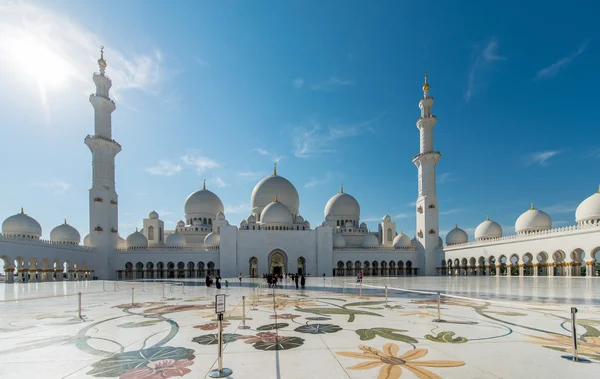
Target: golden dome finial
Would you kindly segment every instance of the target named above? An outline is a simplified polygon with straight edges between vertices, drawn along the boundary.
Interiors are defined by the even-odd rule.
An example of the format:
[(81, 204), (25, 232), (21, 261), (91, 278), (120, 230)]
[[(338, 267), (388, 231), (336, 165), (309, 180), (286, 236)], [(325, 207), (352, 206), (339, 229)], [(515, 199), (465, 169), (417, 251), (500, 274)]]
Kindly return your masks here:
[(274, 162), (273, 175), (276, 176), (277, 174), (277, 162)]
[(343, 184), (342, 182), (340, 189), (340, 193), (344, 193), (344, 189)]
[(426, 71), (424, 79), (424, 84), (422, 88), (424, 92), (425, 91), (426, 92), (430, 90), (430, 86), (428, 82), (428, 74)]
[(138, 232), (138, 228), (136, 226), (136, 232)]
[(458, 229), (458, 224), (455, 224), (455, 229)]
[(67, 225), (67, 221), (65, 217), (64, 222), (64, 224)]
[(104, 73), (104, 71), (107, 66), (107, 64), (105, 60), (104, 59), (103, 52), (104, 54), (104, 46), (102, 46), (100, 47), (101, 55), (100, 59), (97, 61), (100, 68), (101, 73)]
[(276, 193), (275, 197), (274, 202), (280, 202), (278, 200), (278, 196)]
[(203, 190), (206, 190), (206, 179), (203, 179)]
[(21, 214), (24, 214), (24, 210), (22, 206), (21, 209)]
[(600, 184), (598, 188), (598, 193), (600, 193)]
[(533, 201), (531, 204), (531, 208), (529, 209), (534, 210), (535, 210)]
[(486, 216), (486, 221), (491, 221), (489, 216)]

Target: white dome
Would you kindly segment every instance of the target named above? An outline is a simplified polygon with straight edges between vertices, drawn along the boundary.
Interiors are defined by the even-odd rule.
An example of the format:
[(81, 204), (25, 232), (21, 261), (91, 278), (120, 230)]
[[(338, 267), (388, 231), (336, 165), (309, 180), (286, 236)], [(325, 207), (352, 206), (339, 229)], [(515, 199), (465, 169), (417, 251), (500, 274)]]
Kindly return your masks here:
[(462, 229), (460, 229), (456, 224), (456, 227), (449, 232), (446, 236), (446, 243), (447, 245), (451, 245), (467, 243), (468, 241), (468, 236), (466, 232)]
[(376, 236), (372, 234), (366, 234), (363, 238), (362, 236), (361, 243), (360, 241), (362, 247), (373, 248), (378, 246), (378, 240)]
[(339, 218), (356, 220), (360, 220), (360, 208), (359, 204), (356, 199), (352, 196), (344, 192), (340, 192), (333, 196), (327, 203), (324, 210), (324, 215), (327, 219), (328, 216), (333, 216), (334, 219)]
[(386, 214), (382, 219), (383, 222), (391, 222), (391, 218), (390, 216)]
[(177, 227), (185, 227), (185, 222), (181, 220), (179, 222), (178, 220)]
[(281, 203), (288, 207), (293, 214), (297, 215), (299, 210), (299, 196), (295, 187), (285, 178), (274, 173), (274, 175), (264, 178), (254, 187), (251, 197), (251, 206), (254, 214), (255, 213), (270, 204), (276, 196)]
[(225, 216), (223, 212), (219, 212), (218, 214), (217, 212), (216, 219), (221, 221), (224, 220), (225, 220)]
[(87, 234), (84, 239), (84, 246), (88, 247), (92, 247), (91, 238), (90, 234)]
[(208, 246), (214, 247), (215, 246), (219, 246), (220, 242), (220, 235), (214, 232), (210, 233), (205, 237), (204, 242), (205, 245)]
[(501, 226), (497, 223), (489, 219), (489, 216), (486, 220), (479, 224), (475, 231), (475, 239), (478, 240), (502, 237), (502, 230)]
[(59, 225), (52, 230), (50, 234), (50, 240), (53, 242), (71, 244), (79, 244), (81, 240), (80, 234), (75, 228), (68, 224), (65, 219), (64, 224)]
[(248, 223), (255, 223), (256, 221), (256, 217), (254, 215), (250, 215), (248, 218)]
[(550, 216), (546, 213), (540, 210), (534, 208), (533, 203), (530, 209), (523, 213), (517, 220), (515, 224), (515, 233), (523, 233), (532, 232), (551, 229), (552, 225)]
[(240, 223), (240, 226), (245, 226), (249, 223), (245, 220), (242, 220)]
[(578, 223), (587, 221), (591, 221), (598, 222), (600, 219), (600, 187), (598, 191), (580, 203), (576, 210), (576, 220)]
[(202, 221), (197, 219), (195, 220), (193, 220), (192, 225), (194, 226), (198, 226), (202, 225)]
[(149, 213), (149, 219), (158, 219), (159, 217), (158, 213), (157, 212), (153, 210), (153, 211)]
[(360, 224), (360, 228), (362, 229), (366, 229), (367, 227), (366, 222), (365, 224), (364, 222)]
[[(124, 239), (119, 235), (117, 237), (117, 247), (120, 248), (126, 248), (126, 240)], [(89, 234), (85, 237), (84, 241), (84, 245), (87, 246), (86, 241), (89, 237), (90, 238)]]
[(393, 246), (396, 248), (408, 248), (412, 245), (410, 237), (404, 234), (405, 233), (400, 233), (394, 238), (393, 242)]
[(42, 234), (42, 229), (40, 224), (34, 219), (24, 213), (22, 208), (20, 213), (9, 217), (2, 223), (2, 232), (4, 236), (18, 236), (26, 238), (34, 238), (39, 239)]
[(325, 217), (325, 221), (335, 221), (335, 219), (332, 215), (328, 215)]
[(288, 208), (282, 202), (274, 201), (266, 206), (263, 210), (261, 214), (261, 224), (293, 224), (293, 218), (292, 214)]
[(333, 236), (333, 247), (336, 248), (343, 248), (346, 246), (346, 242), (345, 239), (341, 233), (334, 233)]
[(298, 215), (296, 218), (296, 224), (300, 224), (304, 223), (304, 218), (302, 216)]
[(192, 215), (199, 214), (210, 215), (214, 218), (218, 212), (224, 212), (223, 204), (219, 197), (212, 192), (204, 188), (189, 195), (185, 202), (184, 209), (186, 215)]
[(185, 247), (187, 243), (185, 236), (175, 231), (171, 234), (166, 237), (166, 242), (167, 246), (180, 247)]
[(305, 221), (304, 224), (306, 228), (310, 229), (310, 225), (311, 225), (309, 221)]
[(349, 221), (348, 220), (345, 224), (346, 229), (347, 228), (349, 228), (353, 227), (353, 222)]
[(146, 237), (140, 232), (136, 230), (137, 231), (129, 235), (126, 239), (126, 247), (129, 248), (147, 248), (148, 246), (148, 241)]

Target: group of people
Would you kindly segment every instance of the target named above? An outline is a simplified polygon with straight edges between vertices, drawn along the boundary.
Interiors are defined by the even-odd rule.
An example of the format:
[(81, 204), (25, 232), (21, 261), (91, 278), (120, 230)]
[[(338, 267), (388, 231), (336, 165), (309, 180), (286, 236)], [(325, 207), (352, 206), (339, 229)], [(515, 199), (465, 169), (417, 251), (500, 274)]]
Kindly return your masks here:
[(277, 285), (278, 282), (284, 282), (286, 285), (289, 280), (295, 283), (296, 289), (300, 288), (299, 287), (299, 282), (302, 289), (304, 289), (306, 282), (306, 278), (304, 274), (272, 274), (270, 273), (266, 275), (262, 275), (262, 277), (267, 279), (267, 283), (269, 287), (273, 287)]
[[(217, 274), (214, 278), (215, 285), (217, 289), (220, 289), (221, 287), (221, 282), (222, 278), (221, 278), (219, 273), (217, 273)], [(207, 273), (205, 281), (206, 287), (211, 287), (213, 282), (213, 278), (208, 274)], [(225, 280), (225, 286), (228, 287), (228, 283), (229, 284), (227, 280)]]

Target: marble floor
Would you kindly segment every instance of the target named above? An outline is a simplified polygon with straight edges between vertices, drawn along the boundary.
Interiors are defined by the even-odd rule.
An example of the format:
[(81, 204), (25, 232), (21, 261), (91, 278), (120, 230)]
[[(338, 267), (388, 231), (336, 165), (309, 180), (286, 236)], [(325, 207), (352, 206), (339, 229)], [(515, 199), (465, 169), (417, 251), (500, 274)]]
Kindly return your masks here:
[[(217, 364), (217, 325), (214, 310), (215, 293), (226, 293), (224, 366), (233, 370), (232, 378), (538, 378), (597, 377), (600, 369), (600, 280), (596, 278), (401, 277), (397, 278), (365, 278), (362, 288), (351, 278), (309, 278), (306, 290), (296, 290), (292, 283), (283, 283), (275, 289), (256, 288), (260, 281), (232, 279), (226, 289), (205, 288), (202, 282), (193, 280), (154, 282), (77, 282), (0, 284), (0, 378), (122, 378), (126, 379), (205, 378)], [(579, 354), (591, 363), (574, 363), (560, 357), (571, 354), (571, 332), (570, 309), (577, 306), (577, 333)], [(405, 290), (441, 292), (455, 297), (443, 296), (441, 306), (442, 322), (437, 322), (437, 295), (410, 293)], [(78, 314), (78, 293), (82, 294), (82, 319)], [(247, 329), (243, 328), (243, 295), (245, 299), (245, 322)], [(385, 285), (388, 289), (387, 303), (384, 293)]]

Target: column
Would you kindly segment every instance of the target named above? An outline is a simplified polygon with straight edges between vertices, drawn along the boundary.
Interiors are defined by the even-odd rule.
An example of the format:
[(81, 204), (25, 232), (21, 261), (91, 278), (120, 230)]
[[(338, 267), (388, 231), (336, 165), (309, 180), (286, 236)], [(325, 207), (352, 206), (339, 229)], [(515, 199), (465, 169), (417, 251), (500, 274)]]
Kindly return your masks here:
[(21, 271), (22, 273), (23, 282), (28, 282), (29, 280), (29, 269), (23, 267)]
[(499, 277), (500, 275), (501, 269), (501, 265), (498, 264), (495, 266), (496, 270), (496, 277)]
[(519, 276), (524, 276), (524, 264), (519, 264), (518, 266)]
[(6, 268), (4, 269), (5, 273), (5, 283), (14, 283), (14, 274), (15, 268)]
[(585, 262), (586, 268), (586, 277), (591, 277), (596, 276), (595, 263), (595, 261), (587, 261)]
[(547, 272), (547, 276), (550, 277), (554, 277), (554, 263), (552, 262), (550, 262), (546, 264)]
[(507, 276), (512, 276), (512, 265), (508, 264), (506, 264), (506, 268)]
[(565, 273), (564, 275), (568, 277), (571, 277), (572, 275), (572, 261), (566, 261), (563, 265), (564, 268), (563, 269)]
[(534, 277), (538, 277), (538, 266), (540, 266), (536, 263), (533, 263), (532, 265), (533, 275)]

